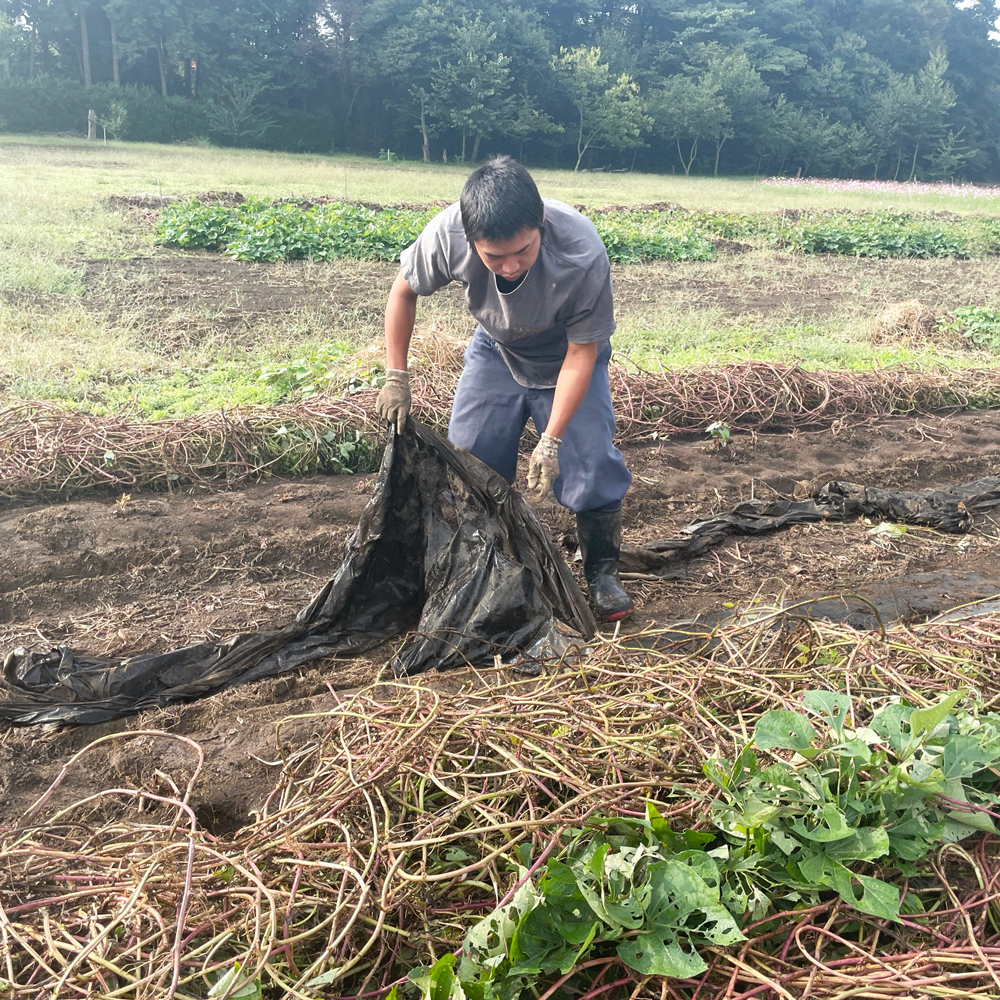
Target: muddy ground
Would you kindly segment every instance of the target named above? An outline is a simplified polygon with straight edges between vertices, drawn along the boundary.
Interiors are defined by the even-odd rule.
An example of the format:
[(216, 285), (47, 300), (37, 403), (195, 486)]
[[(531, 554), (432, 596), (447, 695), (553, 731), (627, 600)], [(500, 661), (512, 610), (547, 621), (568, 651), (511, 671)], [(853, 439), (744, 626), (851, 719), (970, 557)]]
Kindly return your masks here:
[[(45, 649), (60, 642), (92, 654), (119, 657), (286, 623), (338, 566), (343, 546), (369, 496), (372, 477), (342, 476), (270, 482), (235, 492), (182, 491), (171, 495), (132, 495), (128, 501), (88, 500), (8, 511), (0, 519), (5, 541), (0, 561), (0, 638), (5, 651), (19, 645)], [(864, 626), (874, 624), (870, 602), (885, 620), (917, 621), (1000, 591), (1000, 546), (995, 519), (984, 515), (970, 536), (952, 536), (913, 527), (901, 535), (880, 535), (867, 523), (801, 525), (765, 536), (734, 539), (684, 566), (679, 579), (629, 580), (638, 610), (622, 633), (656, 629), (700, 616), (713, 620), (752, 604), (824, 599), (811, 613)], [(687, 524), (752, 497), (794, 496), (832, 478), (905, 488), (942, 487), (993, 473), (1000, 462), (1000, 414), (990, 412), (939, 418), (881, 420), (849, 428), (792, 434), (735, 435), (727, 450), (707, 449), (703, 439), (680, 439), (626, 451), (635, 479), (624, 510), (625, 541), (635, 545), (676, 534)], [(323, 712), (349, 691), (378, 679), (391, 648), (388, 644), (357, 660), (325, 660), (283, 677), (239, 687), (191, 704), (174, 706), (113, 723), (73, 728), (39, 727), (0, 734), (0, 825), (12, 824), (76, 751), (96, 739), (124, 729), (166, 730), (198, 741), (207, 755), (206, 777), (195, 795), (201, 822), (219, 835), (241, 826), (271, 787), (275, 719), (291, 714)], [(110, 784), (144, 782), (157, 767), (169, 769), (161, 744), (150, 738), (147, 755), (113, 742), (90, 753), (69, 787), (75, 795)], [(575, 543), (570, 516), (551, 502), (535, 507), (571, 560)], [(423, 679), (452, 690), (475, 680), (462, 672)], [(320, 723), (306, 722), (285, 729), (305, 741)]]
[[(0, 514), (0, 651), (20, 645), (45, 649), (62, 642), (93, 655), (120, 657), (287, 623), (338, 567), (344, 546), (371, 494), (372, 475), (270, 481), (231, 493), (198, 489), (8, 509)], [(626, 635), (698, 617), (717, 619), (752, 604), (816, 600), (815, 613), (866, 627), (875, 619), (916, 621), (1000, 592), (1000, 546), (995, 518), (983, 515), (969, 536), (949, 536), (924, 528), (889, 535), (864, 522), (799, 526), (761, 537), (733, 539), (684, 567), (676, 579), (629, 580), (638, 611), (622, 630)], [(909, 490), (952, 485), (995, 473), (1000, 463), (1000, 412), (977, 412), (934, 417), (884, 419), (792, 433), (735, 434), (725, 448), (713, 447), (699, 434), (626, 449), (635, 480), (624, 510), (624, 541), (636, 545), (677, 534), (687, 524), (752, 498), (801, 496), (833, 478)], [(0, 826), (16, 825), (23, 811), (51, 782), (74, 753), (96, 740), (124, 730), (166, 731), (195, 740), (206, 753), (205, 777), (195, 791), (195, 810), (209, 831), (222, 835), (245, 823), (273, 784), (274, 722), (286, 716), (322, 712), (350, 692), (379, 678), (389, 646), (355, 660), (321, 661), (280, 678), (243, 686), (196, 702), (92, 727), (12, 729), (0, 733)], [(217, 297), (217, 320), (232, 311), (277, 308), (273, 294), (233, 299), (235, 269), (248, 266), (199, 257), (182, 266), (174, 256), (153, 267), (134, 260), (115, 288), (152, 277), (168, 310), (171, 295)], [(125, 744), (110, 739), (73, 766), (72, 796), (116, 784), (146, 782), (171, 764), (165, 741), (143, 736)], [(575, 547), (571, 516), (551, 502), (532, 503), (571, 560)], [(785, 297), (781, 307), (819, 312), (838, 294), (834, 279)], [(343, 288), (321, 293), (367, 308), (370, 292), (352, 276)], [(285, 727), (283, 737), (306, 741), (322, 724), (307, 718)], [(475, 679), (462, 672), (427, 679), (452, 691)], [(779, 288), (758, 287), (756, 308), (768, 308)], [(91, 273), (106, 291), (108, 263), (94, 262)], [(700, 287), (697, 293), (716, 303), (732, 290)], [(629, 281), (618, 287), (627, 307)], [(914, 281), (932, 272), (919, 264)]]

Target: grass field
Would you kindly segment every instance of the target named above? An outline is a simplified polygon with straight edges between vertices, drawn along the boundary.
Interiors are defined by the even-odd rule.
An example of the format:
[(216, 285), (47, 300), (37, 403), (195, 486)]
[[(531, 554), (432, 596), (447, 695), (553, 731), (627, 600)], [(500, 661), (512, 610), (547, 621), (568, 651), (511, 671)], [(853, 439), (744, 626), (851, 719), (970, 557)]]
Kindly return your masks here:
[[(352, 262), (237, 265), (212, 255), (174, 251), (153, 245), (154, 210), (131, 210), (108, 199), (142, 195), (180, 197), (215, 191), (270, 197), (339, 197), (386, 204), (423, 203), (456, 198), (468, 167), (220, 149), (1, 136), (0, 161), (5, 181), (0, 194), (0, 391), (4, 400), (47, 399), (98, 412), (128, 411), (147, 416), (178, 416), (238, 403), (275, 403), (298, 397), (303, 383), (336, 389), (364, 377), (379, 351), (382, 305), (391, 280), (392, 266)], [(872, 340), (871, 321), (886, 303), (918, 297), (940, 313), (963, 305), (1000, 309), (1000, 275), (996, 259), (878, 261), (758, 251), (721, 255), (714, 261), (617, 266), (615, 272), (619, 327), (616, 350), (648, 368), (748, 359), (795, 360), (812, 367), (859, 368), (900, 363), (928, 368), (994, 364), (994, 356), (945, 338)], [(670, 202), (692, 209), (750, 212), (839, 208), (990, 213), (1000, 208), (996, 189), (853, 188), (645, 174), (578, 174), (541, 168), (534, 173), (544, 194), (589, 207)], [(469, 332), (459, 296), (446, 292), (422, 303), (418, 328), (460, 340)]]

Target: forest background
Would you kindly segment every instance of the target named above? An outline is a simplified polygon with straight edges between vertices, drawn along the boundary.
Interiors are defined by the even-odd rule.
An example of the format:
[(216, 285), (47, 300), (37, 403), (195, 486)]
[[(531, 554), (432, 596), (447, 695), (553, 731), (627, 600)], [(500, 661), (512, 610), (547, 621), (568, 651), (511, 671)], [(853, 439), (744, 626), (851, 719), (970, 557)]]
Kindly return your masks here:
[(994, 0), (672, 0), (620, 4), (596, 0), (94, 0), (0, 0), (0, 132), (85, 135), (89, 110), (95, 110), (97, 137), (156, 142), (202, 142), (303, 152), (350, 152), (386, 158), (475, 161), (488, 153), (506, 150), (535, 166), (709, 174), (782, 174), (874, 179), (992, 181), (1000, 179), (1000, 61)]

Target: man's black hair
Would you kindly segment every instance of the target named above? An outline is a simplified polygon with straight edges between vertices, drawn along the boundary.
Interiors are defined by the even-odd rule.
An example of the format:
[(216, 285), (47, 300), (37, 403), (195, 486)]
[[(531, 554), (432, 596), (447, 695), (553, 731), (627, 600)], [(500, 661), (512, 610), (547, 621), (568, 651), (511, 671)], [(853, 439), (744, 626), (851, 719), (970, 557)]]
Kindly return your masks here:
[(472, 242), (479, 240), (500, 241), (512, 238), (527, 228), (543, 228), (544, 208), (541, 197), (533, 179), (525, 167), (509, 156), (501, 155), (490, 159), (472, 173), (466, 181), (460, 196), (460, 205), (463, 224), (468, 239)]

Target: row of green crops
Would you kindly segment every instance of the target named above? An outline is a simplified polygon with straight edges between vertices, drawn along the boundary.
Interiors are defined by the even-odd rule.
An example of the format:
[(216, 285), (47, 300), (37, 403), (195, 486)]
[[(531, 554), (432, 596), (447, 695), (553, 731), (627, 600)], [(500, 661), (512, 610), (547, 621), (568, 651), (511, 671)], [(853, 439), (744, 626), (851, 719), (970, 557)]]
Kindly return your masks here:
[[(437, 210), (398, 208), (374, 209), (350, 203), (303, 205), (252, 200), (236, 206), (204, 203), (196, 200), (168, 206), (162, 213), (157, 231), (158, 243), (185, 248), (220, 251), (236, 259), (248, 261), (275, 261), (295, 259), (327, 260), (340, 257), (382, 261), (397, 260), (401, 251), (412, 242)], [(715, 252), (712, 242), (690, 231), (689, 227), (662, 214), (641, 213), (624, 221), (605, 214), (594, 218), (612, 260), (623, 263), (657, 259), (711, 259)]]
[(711, 212), (689, 213), (690, 225), (709, 239), (724, 239), (761, 247), (783, 248), (808, 253), (825, 253), (866, 257), (959, 257), (986, 256), (1000, 253), (1000, 218), (992, 216), (960, 216), (891, 210), (875, 212), (829, 211), (748, 214)]
[(162, 213), (157, 230), (157, 242), (182, 248), (220, 251), (240, 261), (276, 261), (296, 259), (327, 260), (342, 257), (388, 261), (397, 259), (401, 250), (411, 243), (434, 213), (430, 210), (392, 209), (376, 210), (349, 203), (335, 203), (305, 206), (251, 199), (237, 206), (204, 203), (196, 200), (168, 206)]
[[(996, 766), (1000, 761), (1000, 717), (955, 709), (963, 694), (955, 691), (925, 709), (892, 700), (881, 707), (865, 725), (854, 721), (855, 706), (848, 695), (813, 689), (802, 696), (803, 711), (773, 710), (760, 717), (751, 740), (730, 760), (710, 760), (704, 771), (720, 795), (709, 807), (713, 832), (674, 832), (651, 803), (644, 818), (593, 818), (541, 867), (524, 857), (516, 894), (466, 933), (459, 963), (453, 953), (409, 975), (424, 1000), (510, 1000), (523, 995), (537, 980), (567, 974), (609, 950), (639, 975), (691, 978), (707, 970), (698, 948), (744, 943), (746, 922), (816, 905), (824, 894), (834, 893), (853, 910), (892, 922), (904, 919), (917, 928), (927, 920), (920, 891), (921, 861), (944, 842), (959, 841), (978, 831), (996, 832)], [(881, 865), (879, 874), (863, 874), (860, 865)], [(909, 892), (901, 896), (899, 879), (910, 879)], [(389, 1000), (409, 995), (396, 988)], [(894, 871), (892, 882), (880, 876)]]
[[(654, 209), (589, 211), (614, 263), (631, 263), (653, 260), (712, 260), (717, 240), (737, 241), (750, 246), (867, 257), (969, 257), (1000, 253), (1000, 218), (989, 216), (961, 217), (900, 212), (725, 213)], [(190, 201), (174, 203), (163, 210), (157, 229), (156, 240), (163, 245), (222, 252), (240, 261), (274, 261), (297, 259), (326, 260), (341, 257), (392, 262), (416, 237), (437, 209), (373, 208), (351, 203), (301, 204), (250, 199), (237, 206)]]

